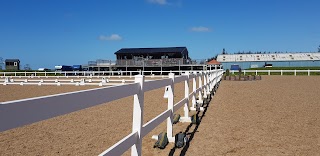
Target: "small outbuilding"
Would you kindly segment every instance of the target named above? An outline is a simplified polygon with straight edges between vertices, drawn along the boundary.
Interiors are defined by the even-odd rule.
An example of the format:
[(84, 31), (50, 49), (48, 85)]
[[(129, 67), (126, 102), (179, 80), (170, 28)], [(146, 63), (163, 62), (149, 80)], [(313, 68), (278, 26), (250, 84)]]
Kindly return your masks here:
[(205, 64), (209, 65), (207, 66), (211, 68), (217, 66), (218, 69), (221, 69), (221, 63), (217, 61), (214, 59), (210, 61)]
[(6, 70), (20, 70), (20, 60), (18, 59), (6, 59), (5, 62), (5, 66)]

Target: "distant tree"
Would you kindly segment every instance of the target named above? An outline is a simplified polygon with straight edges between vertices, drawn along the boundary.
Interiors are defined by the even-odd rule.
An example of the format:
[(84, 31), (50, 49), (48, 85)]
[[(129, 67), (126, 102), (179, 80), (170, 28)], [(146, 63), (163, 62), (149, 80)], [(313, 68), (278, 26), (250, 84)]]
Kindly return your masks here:
[(2, 70), (2, 66), (4, 65), (4, 62), (2, 57), (0, 57), (0, 70)]
[(25, 70), (31, 70), (31, 68), (29, 64), (25, 64), (24, 69)]
[(210, 61), (215, 59), (216, 61), (218, 54), (217, 54), (213, 57), (211, 57), (207, 59), (206, 58), (207, 62), (211, 62)]

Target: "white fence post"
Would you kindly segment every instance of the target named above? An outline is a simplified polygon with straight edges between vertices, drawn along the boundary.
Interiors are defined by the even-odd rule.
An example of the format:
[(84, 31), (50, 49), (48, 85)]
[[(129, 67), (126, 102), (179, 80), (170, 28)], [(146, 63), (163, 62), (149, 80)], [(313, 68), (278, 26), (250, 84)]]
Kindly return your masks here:
[(296, 77), (296, 70), (294, 70), (294, 74)]
[(208, 74), (210, 74), (210, 82), (211, 86), (210, 89), (211, 87), (210, 92), (213, 90), (214, 86), (214, 78), (216, 77), (215, 73), (216, 75), (215, 71), (212, 71)]
[(270, 75), (270, 70), (268, 70), (268, 75)]
[(186, 103), (185, 102), (184, 111), (184, 117), (187, 118), (189, 117), (189, 72), (186, 72), (186, 76), (185, 87), (185, 98), (186, 98), (188, 99)]
[(173, 111), (174, 101), (174, 77), (175, 77), (174, 73), (169, 73), (169, 78), (173, 79), (172, 80), (171, 86), (170, 84), (168, 87), (168, 110), (171, 110), (170, 116), (167, 119), (167, 135), (169, 142), (174, 142), (173, 131), (173, 115), (174, 109)]
[(209, 93), (211, 91), (212, 87), (212, 81), (211, 80), (212, 76), (210, 71), (206, 72), (208, 73), (207, 80), (208, 78), (208, 89), (209, 87), (208, 92)]
[(142, 75), (136, 75), (135, 78), (135, 83), (140, 83), (140, 89), (139, 93), (134, 95), (134, 100), (133, 113), (133, 117), (132, 132), (138, 132), (138, 138), (139, 138), (136, 143), (131, 148), (131, 155), (134, 156), (141, 156), (142, 148), (142, 141), (141, 132), (143, 121), (143, 117), (144, 99), (144, 92), (143, 88), (144, 80), (144, 76)]
[(256, 75), (258, 75), (258, 71), (256, 69)]
[(206, 85), (206, 93), (205, 94), (207, 98), (209, 93), (210, 95), (210, 89), (211, 91), (210, 85), (209, 74), (210, 73), (206, 71), (205, 74), (206, 72), (206, 79), (207, 81), (205, 85)]
[(193, 72), (193, 75), (195, 75), (193, 79), (192, 78), (193, 82), (193, 86), (192, 93), (193, 91), (192, 102), (192, 108), (195, 108), (196, 102), (196, 74), (197, 73)]
[(207, 93), (206, 95), (207, 91), (207, 78), (206, 77), (207, 73), (205, 72), (203, 72), (203, 77), (204, 81), (203, 86), (204, 90), (203, 88), (203, 98), (207, 98)]
[(308, 69), (308, 76), (310, 76), (310, 69)]
[(189, 72), (185, 72), (186, 79), (185, 82), (185, 97), (187, 100), (184, 106), (184, 116), (180, 118), (180, 121), (183, 122), (191, 122), (189, 115)]
[(202, 83), (203, 72), (200, 72), (199, 81), (199, 87), (201, 87), (201, 88), (198, 93), (199, 93), (198, 98), (199, 96), (199, 103), (203, 103), (202, 95), (203, 97), (202, 93), (203, 89), (202, 88), (203, 84)]
[(281, 77), (283, 74), (283, 70), (281, 70)]
[(215, 87), (218, 82), (218, 78), (220, 75), (219, 76), (219, 71), (217, 70), (214, 71), (213, 82), (213, 89)]

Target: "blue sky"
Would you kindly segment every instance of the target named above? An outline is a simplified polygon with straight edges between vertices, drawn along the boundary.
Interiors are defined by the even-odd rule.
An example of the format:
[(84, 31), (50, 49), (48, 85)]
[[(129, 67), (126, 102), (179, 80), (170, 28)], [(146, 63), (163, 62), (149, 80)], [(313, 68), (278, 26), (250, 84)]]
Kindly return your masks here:
[(141, 47), (153, 47), (186, 46), (192, 59), (203, 59), (214, 56), (219, 53), (225, 48), (227, 52), (250, 51), (270, 51), (315, 52), (320, 44), (320, 0), (314, 0), (191, 0), (68, 0), (0, 0), (0, 57), (6, 58), (19, 58), (23, 66), (28, 63), (34, 70), (41, 67), (52, 68), (56, 65), (63, 64), (69, 65), (86, 63), (90, 60), (107, 59), (115, 60), (114, 52), (122, 48)]

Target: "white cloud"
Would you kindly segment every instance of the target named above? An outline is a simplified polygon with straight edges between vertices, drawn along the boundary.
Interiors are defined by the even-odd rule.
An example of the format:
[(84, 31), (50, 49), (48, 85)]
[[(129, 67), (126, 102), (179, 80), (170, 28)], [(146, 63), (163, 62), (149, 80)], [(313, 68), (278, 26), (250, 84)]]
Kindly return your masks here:
[(211, 30), (211, 29), (207, 27), (200, 26), (198, 27), (193, 27), (192, 26), (191, 31), (196, 32), (210, 32)]
[(116, 34), (113, 34), (109, 36), (101, 35), (99, 36), (99, 40), (103, 40), (114, 41), (118, 41), (122, 40), (122, 37), (120, 35)]
[(161, 5), (165, 5), (168, 4), (167, 0), (148, 0), (149, 3), (153, 3)]

